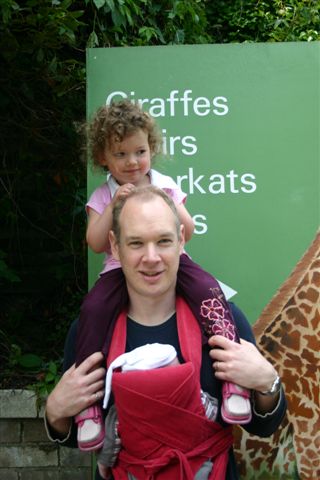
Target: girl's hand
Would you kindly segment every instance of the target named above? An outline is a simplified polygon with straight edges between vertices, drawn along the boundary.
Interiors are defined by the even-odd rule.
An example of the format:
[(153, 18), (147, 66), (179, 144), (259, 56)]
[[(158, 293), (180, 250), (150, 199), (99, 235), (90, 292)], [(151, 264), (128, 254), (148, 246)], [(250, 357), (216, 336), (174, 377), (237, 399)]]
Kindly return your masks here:
[(102, 214), (99, 213), (93, 209), (89, 207), (89, 216), (86, 237), (89, 247), (96, 253), (100, 253), (108, 251), (110, 247), (109, 238), (109, 233), (112, 227), (112, 210), (117, 199), (128, 196), (128, 194), (136, 187), (132, 184), (128, 183), (127, 184), (121, 185), (116, 192), (112, 200), (105, 208)]
[(127, 183), (128, 184), (121, 185), (116, 192), (113, 198), (113, 202), (112, 200), (113, 206), (118, 199), (122, 198), (127, 197), (130, 192), (136, 188), (133, 184)]

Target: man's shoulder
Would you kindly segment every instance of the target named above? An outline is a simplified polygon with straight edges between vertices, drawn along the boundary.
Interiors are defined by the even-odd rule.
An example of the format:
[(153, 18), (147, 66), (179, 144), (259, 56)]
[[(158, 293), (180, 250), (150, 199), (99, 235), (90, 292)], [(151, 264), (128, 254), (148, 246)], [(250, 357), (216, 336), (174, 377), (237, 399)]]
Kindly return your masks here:
[(234, 303), (232, 302), (228, 302), (238, 331), (239, 336), (244, 339), (253, 343), (255, 343), (254, 335), (252, 329), (252, 328), (247, 318), (240, 308)]

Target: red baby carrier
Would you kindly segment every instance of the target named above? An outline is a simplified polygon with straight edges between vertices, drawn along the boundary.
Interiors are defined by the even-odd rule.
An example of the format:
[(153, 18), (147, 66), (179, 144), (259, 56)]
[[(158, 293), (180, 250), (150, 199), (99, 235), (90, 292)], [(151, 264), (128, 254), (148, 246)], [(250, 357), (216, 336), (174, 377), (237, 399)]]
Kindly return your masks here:
[[(112, 387), (119, 420), (118, 432), (121, 439), (122, 448), (119, 454), (117, 462), (112, 470), (115, 480), (128, 480), (128, 471), (139, 480), (193, 480), (197, 472), (205, 461), (210, 460), (214, 463), (209, 480), (224, 480), (228, 461), (228, 451), (232, 444), (232, 427), (224, 427), (206, 418), (200, 395), (200, 373), (202, 350), (200, 328), (188, 306), (182, 298), (178, 297), (176, 303), (178, 334), (182, 355), (186, 363), (179, 365), (144, 371), (113, 372)], [(127, 313), (123, 312), (117, 320), (107, 360), (107, 368), (114, 359), (125, 352)]]

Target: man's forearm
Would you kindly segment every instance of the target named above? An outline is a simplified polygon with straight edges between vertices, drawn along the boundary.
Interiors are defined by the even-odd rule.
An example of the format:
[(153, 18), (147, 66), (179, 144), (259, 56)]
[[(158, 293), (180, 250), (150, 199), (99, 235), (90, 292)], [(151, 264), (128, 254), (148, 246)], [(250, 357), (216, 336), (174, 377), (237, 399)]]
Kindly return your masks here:
[(65, 437), (69, 434), (72, 423), (72, 419), (69, 417), (62, 417), (62, 418), (57, 415), (57, 409), (54, 404), (54, 399), (49, 395), (46, 406), (46, 412), (45, 412), (47, 423), (51, 428), (55, 432), (56, 432), (59, 437)]
[(279, 398), (282, 387), (280, 378), (273, 366), (269, 363), (270, 369), (270, 377), (265, 385), (261, 388), (254, 390), (254, 394), (255, 408), (257, 413), (264, 414), (273, 411), (279, 402)]
[(278, 392), (274, 395), (266, 396), (257, 391), (254, 391), (254, 403), (256, 412), (262, 415), (273, 411), (277, 405), (279, 401), (280, 392)]

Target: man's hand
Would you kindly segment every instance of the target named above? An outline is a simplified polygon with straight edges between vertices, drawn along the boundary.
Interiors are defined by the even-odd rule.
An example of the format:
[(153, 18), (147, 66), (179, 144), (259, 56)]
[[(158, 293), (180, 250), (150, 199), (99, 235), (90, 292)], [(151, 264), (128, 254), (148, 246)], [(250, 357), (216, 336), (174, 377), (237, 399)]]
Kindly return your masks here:
[(104, 355), (100, 352), (96, 352), (83, 361), (78, 367), (74, 365), (65, 372), (56, 386), (47, 399), (46, 410), (47, 419), (50, 425), (60, 434), (66, 434), (69, 429), (71, 421), (70, 419), (84, 409), (93, 404), (103, 397), (104, 393), (104, 383), (105, 369), (100, 366)]
[(251, 343), (241, 339), (239, 344), (223, 337), (223, 336), (216, 335), (211, 337), (208, 342), (212, 349), (209, 354), (213, 360), (213, 367), (215, 371), (215, 375), (218, 379), (232, 382), (246, 388), (261, 391), (269, 390), (277, 375), (274, 368), (261, 354), (255, 346)]

